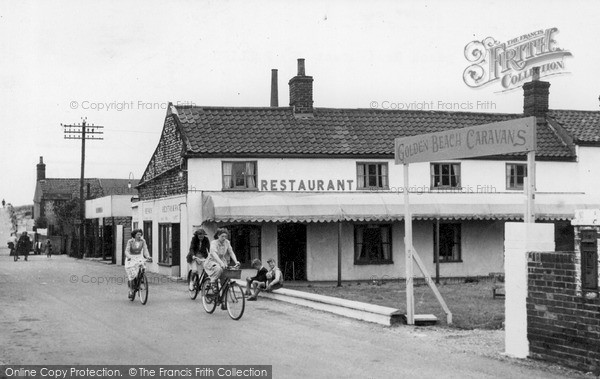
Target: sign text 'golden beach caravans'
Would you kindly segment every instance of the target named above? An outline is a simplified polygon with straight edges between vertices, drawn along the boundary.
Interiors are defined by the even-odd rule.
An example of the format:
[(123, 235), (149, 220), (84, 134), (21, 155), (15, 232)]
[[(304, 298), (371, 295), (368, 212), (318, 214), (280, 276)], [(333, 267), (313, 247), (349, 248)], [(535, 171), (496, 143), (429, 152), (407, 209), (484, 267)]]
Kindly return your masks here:
[(454, 159), (533, 151), (535, 150), (535, 117), (529, 117), (505, 121), (470, 127), (414, 136), (395, 138), (395, 164), (403, 164), (421, 162), (427, 162), (448, 159)]

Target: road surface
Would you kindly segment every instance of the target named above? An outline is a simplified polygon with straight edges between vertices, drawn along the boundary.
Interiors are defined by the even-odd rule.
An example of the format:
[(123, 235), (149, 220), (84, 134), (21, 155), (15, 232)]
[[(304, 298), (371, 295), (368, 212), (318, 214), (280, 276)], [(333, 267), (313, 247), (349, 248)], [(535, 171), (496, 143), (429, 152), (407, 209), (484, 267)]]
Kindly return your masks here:
[(353, 320), (284, 303), (263, 299), (256, 302), (248, 302), (244, 316), (238, 321), (231, 320), (225, 311), (218, 309), (211, 315), (204, 313), (199, 297), (196, 301), (189, 300), (185, 284), (152, 273), (148, 305), (128, 301), (124, 267), (60, 256), (30, 256), (30, 262), (13, 262), (2, 248), (0, 259), (0, 340), (2, 344), (0, 364), (159, 364), (218, 365), (231, 364), (272, 365), (274, 378), (542, 378), (585, 377), (579, 373), (531, 360), (515, 360), (501, 356), (502, 331), (461, 331), (437, 328), (417, 328), (401, 325), (392, 328)]

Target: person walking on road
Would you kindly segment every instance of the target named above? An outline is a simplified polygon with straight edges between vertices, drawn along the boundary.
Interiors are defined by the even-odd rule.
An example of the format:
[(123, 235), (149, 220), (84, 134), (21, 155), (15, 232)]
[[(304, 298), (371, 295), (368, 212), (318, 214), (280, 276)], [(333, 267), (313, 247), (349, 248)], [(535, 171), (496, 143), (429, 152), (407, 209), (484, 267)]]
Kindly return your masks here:
[(45, 244), (44, 247), (45, 252), (47, 256), (47, 258), (50, 258), (52, 254), (52, 244), (50, 240), (51, 239), (47, 239)]
[(10, 249), (10, 256), (14, 256), (14, 261), (16, 261), (20, 258), (18, 258), (18, 254), (16, 249), (17, 245), (17, 238), (14, 232), (13, 231), (7, 241), (8, 248)]
[(27, 231), (24, 231), (20, 237), (17, 243), (17, 254), (25, 255), (24, 256), (24, 260), (28, 262), (28, 256), (32, 246), (31, 240), (27, 234)]

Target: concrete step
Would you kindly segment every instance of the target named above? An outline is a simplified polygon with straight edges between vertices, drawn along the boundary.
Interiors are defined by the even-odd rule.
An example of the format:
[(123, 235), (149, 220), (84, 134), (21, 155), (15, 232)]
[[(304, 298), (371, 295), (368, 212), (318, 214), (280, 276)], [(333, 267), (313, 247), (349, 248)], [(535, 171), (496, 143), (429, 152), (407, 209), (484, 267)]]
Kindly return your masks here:
[[(403, 314), (400, 310), (394, 308), (365, 303), (333, 297), (315, 294), (284, 288), (280, 288), (269, 293), (265, 292), (261, 292), (259, 296), (271, 299), (308, 307), (319, 310), (347, 317), (389, 326), (401, 322)], [(239, 280), (236, 281), (243, 287), (247, 284)]]

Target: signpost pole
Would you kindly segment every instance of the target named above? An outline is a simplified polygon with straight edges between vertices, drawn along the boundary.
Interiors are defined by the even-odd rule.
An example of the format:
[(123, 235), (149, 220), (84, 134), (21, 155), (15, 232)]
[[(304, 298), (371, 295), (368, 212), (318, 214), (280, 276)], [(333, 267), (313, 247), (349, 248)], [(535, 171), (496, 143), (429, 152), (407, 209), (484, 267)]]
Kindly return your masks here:
[(409, 205), (409, 164), (405, 163), (403, 166), (404, 174), (404, 187), (403, 191), (404, 195), (405, 213), (404, 217), (405, 229), (405, 253), (406, 275), (405, 274), (406, 282), (406, 316), (408, 325), (414, 325), (414, 303), (413, 280), (413, 263), (412, 228), (412, 217)]
[(527, 153), (527, 177), (526, 184), (525, 193), (527, 197), (526, 202), (526, 212), (524, 222), (529, 223), (535, 223), (535, 193), (536, 189), (535, 182), (536, 184), (535, 171), (535, 151), (531, 151)]
[(439, 244), (440, 238), (439, 240), (440, 234), (439, 236), (440, 224), (439, 219), (436, 219), (435, 228), (435, 244), (434, 249), (435, 247), (434, 255), (435, 253), (436, 271), (436, 279), (435, 284), (439, 284), (440, 269), (439, 254)]

